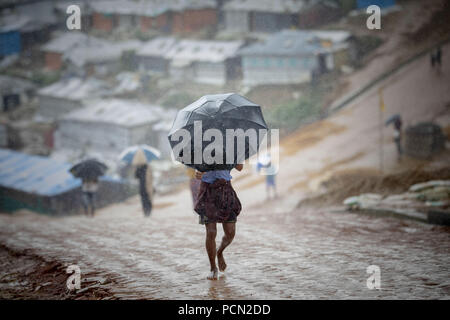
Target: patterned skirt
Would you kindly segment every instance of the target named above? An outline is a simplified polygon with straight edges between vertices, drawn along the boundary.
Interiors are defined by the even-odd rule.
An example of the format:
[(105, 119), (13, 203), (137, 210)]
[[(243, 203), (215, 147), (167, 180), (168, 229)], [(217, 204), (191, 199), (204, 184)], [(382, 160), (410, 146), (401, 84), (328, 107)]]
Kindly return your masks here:
[(200, 224), (211, 223), (235, 222), (242, 209), (240, 201), (230, 182), (223, 179), (217, 179), (214, 183), (210, 184), (202, 181), (200, 185), (198, 196), (195, 203), (194, 209), (200, 216)]

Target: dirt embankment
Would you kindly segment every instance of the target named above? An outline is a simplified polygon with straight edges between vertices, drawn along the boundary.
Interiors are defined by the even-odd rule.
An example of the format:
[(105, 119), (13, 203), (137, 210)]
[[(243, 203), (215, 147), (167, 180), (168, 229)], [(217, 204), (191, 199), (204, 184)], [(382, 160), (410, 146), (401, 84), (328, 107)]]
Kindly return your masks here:
[(411, 185), (432, 180), (445, 180), (450, 179), (450, 167), (433, 170), (423, 170), (420, 166), (416, 168), (398, 173), (384, 175), (380, 175), (377, 170), (369, 169), (354, 169), (337, 171), (333, 176), (322, 184), (325, 190), (323, 193), (309, 197), (301, 201), (296, 208), (315, 206), (313, 207), (321, 207), (337, 205), (341, 205), (343, 200), (351, 196), (366, 193), (377, 193), (382, 195), (386, 195), (406, 192)]
[(16, 251), (0, 244), (0, 299), (22, 299), (45, 300), (61, 299), (90, 300), (110, 299), (112, 295), (103, 285), (110, 280), (91, 273), (83, 274), (81, 285), (81, 289), (72, 292), (67, 289), (66, 283), (70, 275), (66, 273), (67, 266), (55, 261), (47, 261), (28, 250), (20, 251)]

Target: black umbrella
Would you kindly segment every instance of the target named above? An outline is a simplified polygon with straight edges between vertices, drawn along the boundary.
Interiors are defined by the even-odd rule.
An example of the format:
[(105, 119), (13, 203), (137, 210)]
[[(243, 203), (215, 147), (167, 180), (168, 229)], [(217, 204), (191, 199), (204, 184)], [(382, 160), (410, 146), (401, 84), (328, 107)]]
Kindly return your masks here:
[[(267, 125), (263, 117), (260, 106), (235, 93), (230, 93), (226, 94), (208, 95), (202, 97), (193, 103), (179, 111), (174, 121), (172, 128), (169, 133), (168, 137), (176, 159), (184, 164), (203, 172), (207, 171), (216, 170), (232, 169), (237, 164), (248, 158), (256, 153), (262, 140), (267, 132)], [(207, 146), (213, 142), (217, 142), (215, 136), (209, 141), (199, 140), (202, 142), (196, 145), (193, 138), (198, 139), (194, 135), (194, 129), (199, 127), (199, 122), (201, 125), (202, 138), (208, 129), (218, 129), (222, 135), (222, 156), (218, 155), (221, 160), (211, 163), (207, 161), (201, 156), (201, 160), (195, 158), (195, 151), (203, 153)], [(176, 139), (182, 129), (188, 130), (191, 138), (186, 147), (179, 151), (175, 148), (180, 142), (180, 138)], [(227, 139), (227, 129), (232, 129), (235, 135), (231, 139)], [(244, 143), (244, 148), (238, 148), (239, 144), (238, 139), (243, 139)], [(235, 152), (227, 158), (227, 150)], [(250, 133), (256, 135), (256, 140), (250, 137)], [(184, 153), (190, 150), (190, 157)], [(216, 157), (215, 150), (210, 154)], [(227, 143), (232, 145), (227, 147)]]
[(395, 114), (391, 116), (385, 121), (385, 126), (387, 126), (392, 123), (394, 123), (394, 122), (399, 120), (400, 118), (401, 120), (401, 116), (399, 114)]
[(75, 165), (69, 170), (72, 175), (78, 178), (87, 179), (96, 179), (100, 176), (103, 176), (108, 168), (105, 164), (95, 159), (88, 159), (81, 162)]

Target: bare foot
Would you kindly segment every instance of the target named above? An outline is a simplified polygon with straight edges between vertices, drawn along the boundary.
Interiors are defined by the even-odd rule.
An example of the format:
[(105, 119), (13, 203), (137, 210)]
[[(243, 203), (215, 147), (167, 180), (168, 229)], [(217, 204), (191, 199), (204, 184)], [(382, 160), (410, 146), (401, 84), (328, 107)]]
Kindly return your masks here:
[(217, 254), (219, 270), (222, 272), (224, 272), (227, 266), (227, 264), (226, 264), (222, 253), (218, 254)]
[(214, 271), (213, 269), (207, 277), (208, 280), (217, 280), (218, 276), (218, 272), (216, 268)]

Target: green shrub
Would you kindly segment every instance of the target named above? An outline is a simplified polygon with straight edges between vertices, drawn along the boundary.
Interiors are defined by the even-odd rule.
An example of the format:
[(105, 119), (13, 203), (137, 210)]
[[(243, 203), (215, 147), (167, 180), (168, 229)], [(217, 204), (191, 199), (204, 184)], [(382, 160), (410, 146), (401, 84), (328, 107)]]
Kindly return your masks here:
[(171, 108), (175, 108), (180, 109), (188, 105), (194, 101), (194, 98), (189, 94), (185, 92), (178, 92), (180, 93), (175, 93), (170, 95), (166, 97), (162, 103), (163, 106)]
[(317, 100), (311, 94), (306, 96), (303, 96), (298, 99), (281, 105), (268, 110), (264, 112), (267, 123), (270, 128), (280, 129), (281, 133), (287, 133), (292, 131), (304, 124), (318, 118), (320, 111), (320, 105)]
[(58, 81), (60, 77), (60, 73), (58, 72), (47, 72), (37, 71), (32, 73), (31, 80), (32, 81), (40, 86), (46, 86), (54, 82)]

